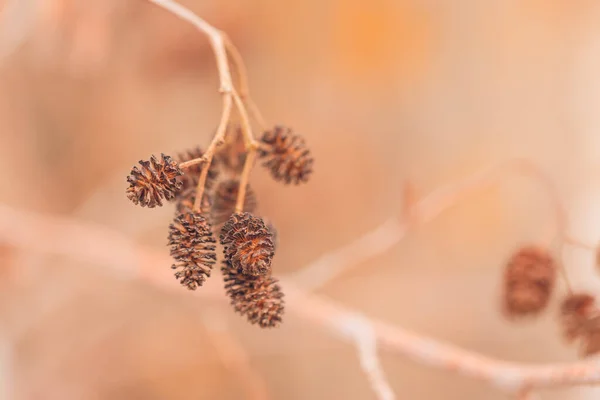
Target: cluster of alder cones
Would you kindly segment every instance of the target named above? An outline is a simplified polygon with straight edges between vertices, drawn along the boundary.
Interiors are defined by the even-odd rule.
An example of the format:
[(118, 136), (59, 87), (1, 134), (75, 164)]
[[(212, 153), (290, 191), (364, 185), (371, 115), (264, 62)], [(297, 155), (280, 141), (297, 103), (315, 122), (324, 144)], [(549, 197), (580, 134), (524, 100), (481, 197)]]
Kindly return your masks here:
[[(559, 268), (563, 268), (546, 248), (536, 246), (527, 246), (521, 248), (513, 254), (506, 266), (504, 276), (503, 310), (505, 315), (511, 319), (537, 316), (548, 307), (552, 296), (555, 290), (555, 283)], [(567, 295), (561, 301), (558, 314), (564, 337), (569, 343), (577, 342), (581, 356), (590, 356), (600, 352), (600, 311), (593, 295), (583, 292), (574, 292), (569, 288)]]
[[(151, 208), (162, 206), (164, 200), (176, 203), (176, 215), (169, 229), (168, 243), (174, 263), (175, 276), (184, 287), (194, 290), (203, 284), (210, 275), (216, 261), (217, 235), (223, 248), (222, 272), (224, 277), (226, 291), (236, 312), (246, 316), (250, 322), (265, 327), (275, 327), (281, 322), (284, 309), (283, 293), (272, 273), (271, 266), (277, 241), (275, 229), (261, 217), (253, 215), (257, 204), (255, 195), (250, 187), (246, 186), (242, 210), (236, 210), (241, 176), (247, 153), (240, 129), (228, 129), (225, 143), (218, 148), (202, 183), (202, 162), (182, 168), (183, 163), (201, 159), (204, 153), (198, 148), (186, 152), (175, 159), (162, 153), (160, 158), (152, 156), (149, 161), (139, 161), (140, 167), (134, 166), (128, 178), (127, 196), (134, 204)], [(258, 153), (263, 165), (269, 169), (274, 179), (287, 183), (299, 184), (307, 181), (312, 171), (313, 159), (302, 138), (287, 128), (278, 126), (263, 133)], [(197, 187), (203, 185), (201, 201), (196, 203)]]

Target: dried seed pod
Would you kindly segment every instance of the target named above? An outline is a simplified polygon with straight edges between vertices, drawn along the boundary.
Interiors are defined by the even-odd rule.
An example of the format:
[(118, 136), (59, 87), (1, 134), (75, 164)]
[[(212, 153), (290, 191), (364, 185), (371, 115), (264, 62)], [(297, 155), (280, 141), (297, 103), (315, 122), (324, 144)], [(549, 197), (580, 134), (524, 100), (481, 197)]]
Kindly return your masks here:
[[(193, 213), (193, 206), (195, 201), (196, 195), (196, 188), (190, 188), (180, 193), (179, 193), (176, 199), (176, 206), (177, 214), (189, 213)], [(212, 223), (212, 220), (210, 216), (210, 212), (212, 205), (212, 199), (208, 192), (204, 192), (203, 199), (201, 206), (203, 216)]]
[(274, 251), (277, 251), (278, 246), (279, 242), (279, 237), (278, 232), (274, 226), (271, 221), (266, 220), (265, 222), (269, 231), (271, 232), (273, 245), (274, 247)]
[(177, 216), (169, 228), (169, 238), (170, 254), (177, 262), (171, 267), (176, 270), (175, 277), (180, 280), (181, 284), (191, 290), (193, 290), (202, 285), (209, 276), (216, 261), (216, 241), (212, 233), (211, 227), (208, 221), (202, 216), (198, 214), (189, 213), (185, 213)]
[(233, 267), (237, 268), (245, 274), (252, 276), (264, 275), (270, 272), (272, 260), (274, 255), (274, 245), (272, 239), (272, 234), (266, 226), (262, 219), (246, 212), (232, 214), (222, 228), (220, 238), (221, 243), (224, 247), (224, 253), (225, 259), (231, 263)]
[(272, 176), (277, 180), (282, 180), (287, 184), (291, 183), (298, 184), (307, 181), (312, 171), (313, 159), (302, 137), (294, 133), (291, 129), (280, 126), (276, 126), (273, 130), (265, 131), (261, 139), (262, 145), (258, 154), (265, 160), (262, 165), (270, 169)]
[(242, 130), (240, 126), (229, 126), (225, 138), (225, 143), (219, 147), (215, 157), (220, 165), (231, 174), (235, 176), (239, 175), (241, 173), (246, 157), (247, 152), (243, 136)]
[(570, 294), (564, 299), (561, 305), (561, 321), (564, 331), (564, 335), (567, 341), (573, 341), (586, 333), (582, 329), (584, 326), (586, 321), (594, 311), (594, 306), (595, 300), (593, 296), (586, 293), (579, 293), (577, 294)]
[(554, 286), (557, 267), (554, 260), (547, 250), (533, 246), (528, 246), (520, 249), (513, 255), (506, 266), (504, 278), (504, 293), (503, 297), (505, 314), (509, 317), (514, 317), (534, 315), (542, 311), (547, 305), (551, 296)]
[(169, 156), (162, 154), (160, 162), (155, 156), (151, 156), (149, 161), (139, 160), (140, 168), (134, 166), (126, 181), (131, 185), (126, 189), (127, 196), (134, 204), (146, 207), (153, 208), (157, 206), (162, 206), (162, 199), (171, 200), (175, 198), (177, 192), (181, 190), (182, 184), (178, 179), (183, 173), (179, 167), (179, 164)]
[[(199, 163), (185, 169), (185, 174), (180, 178), (182, 185), (182, 194), (190, 190), (195, 190), (198, 184), (203, 164)], [(180, 163), (200, 158), (204, 155), (203, 150), (199, 147), (186, 150), (184, 153), (178, 155), (178, 159)], [(206, 189), (211, 189), (219, 174), (219, 166), (214, 158), (209, 169), (205, 185)]]
[(570, 342), (578, 341), (580, 346), (580, 353), (585, 356), (591, 355), (600, 352), (600, 314), (595, 304), (595, 299), (592, 295), (585, 293), (569, 294), (562, 302), (560, 320), (566, 340)]
[(277, 280), (270, 275), (259, 276), (255, 277), (249, 276), (243, 273), (238, 269), (232, 266), (228, 261), (224, 261), (221, 269), (224, 277), (226, 291), (236, 312), (246, 316), (249, 322), (256, 324), (263, 328), (276, 327), (281, 323), (284, 310), (284, 305), (283, 294)]
[[(238, 195), (239, 181), (235, 180), (228, 180), (220, 183), (215, 190), (214, 197), (214, 204), (212, 208), (212, 222), (217, 226), (225, 223), (234, 212)], [(256, 209), (257, 203), (255, 194), (249, 185), (247, 185), (243, 211), (248, 212), (252, 212)]]

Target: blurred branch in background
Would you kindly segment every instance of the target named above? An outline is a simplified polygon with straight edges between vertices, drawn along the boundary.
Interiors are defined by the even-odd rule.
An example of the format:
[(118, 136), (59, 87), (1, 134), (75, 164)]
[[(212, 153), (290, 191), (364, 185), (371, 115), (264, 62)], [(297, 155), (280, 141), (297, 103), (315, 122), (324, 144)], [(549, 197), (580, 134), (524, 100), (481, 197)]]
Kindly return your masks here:
[(557, 251), (561, 254), (563, 244), (568, 244), (588, 250), (595, 251), (595, 247), (569, 235), (565, 208), (557, 194), (553, 184), (542, 170), (528, 160), (515, 159), (495, 164), (459, 181), (444, 185), (419, 201), (415, 201), (412, 183), (405, 184), (404, 196), (401, 213), (403, 221), (396, 217), (391, 218), (355, 241), (335, 251), (330, 252), (292, 275), (301, 287), (312, 290), (322, 287), (349, 269), (355, 267), (388, 250), (400, 242), (410, 229), (431, 221), (449, 208), (476, 192), (497, 184), (500, 179), (512, 177), (515, 172), (529, 177), (541, 184), (552, 203), (555, 216), (556, 229), (550, 235), (552, 239), (558, 237)]
[(54, 1), (48, 0), (7, 0), (2, 8), (0, 16), (0, 59), (7, 57), (19, 49), (19, 48), (33, 32), (39, 7), (45, 3), (48, 5), (54, 3)]
[[(359, 347), (363, 366), (377, 393), (383, 393), (382, 375), (373, 359), (372, 345), (367, 350), (369, 335), (363, 335), (358, 342), (356, 331), (364, 332), (368, 330), (349, 329), (348, 321), (369, 321), (375, 339), (381, 347), (393, 353), (403, 355), (425, 365), (461, 374), (485, 382), (501, 390), (516, 394), (525, 389), (596, 383), (600, 382), (600, 366), (594, 361), (537, 365), (526, 365), (498, 360), (442, 343), (368, 317), (318, 296), (305, 293), (290, 281), (282, 281), (286, 295), (288, 310), (326, 329), (336, 336), (356, 343)], [(104, 228), (75, 221), (71, 219), (19, 211), (6, 206), (0, 206), (0, 241), (16, 248), (43, 253), (59, 254), (90, 262), (111, 266), (135, 279), (140, 279), (162, 288), (179, 289), (168, 277), (163, 265), (169, 265), (169, 258), (160, 252), (141, 247), (116, 233)], [(441, 188), (429, 201), (421, 201), (416, 208), (421, 222), (430, 220), (442, 210), (460, 200), (464, 194), (477, 187), (475, 183), (488, 182), (481, 177), (488, 176), (490, 169), (485, 169), (486, 173), (478, 173), (456, 184)], [(198, 296), (226, 300), (225, 296), (214, 286), (208, 285), (198, 292)], [(361, 329), (369, 325), (360, 325)]]
[(359, 361), (362, 369), (365, 373), (378, 399), (383, 400), (392, 400), (396, 398), (394, 393), (386, 378), (377, 353), (377, 341), (371, 321), (358, 314), (356, 315), (349, 315), (340, 321), (340, 329), (350, 337), (354, 339), (358, 354)]
[[(387, 251), (401, 241), (412, 227), (429, 221), (472, 192), (492, 184), (508, 171), (519, 171), (540, 179), (553, 201), (561, 242), (582, 245), (581, 241), (567, 236), (567, 224), (563, 206), (557, 197), (551, 183), (528, 162), (511, 162), (484, 170), (461, 181), (441, 188), (417, 203), (410, 202), (410, 207), (405, 207), (401, 218), (394, 216), (370, 232), (349, 244), (333, 250), (287, 279), (286, 287), (289, 310), (355, 345), (357, 349), (361, 366), (378, 396), (383, 399), (392, 398), (393, 394), (386, 380), (377, 357), (377, 347), (408, 357), (424, 365), (458, 373), (480, 380), (525, 399), (532, 396), (531, 388), (592, 383), (600, 381), (600, 366), (591, 362), (530, 366), (497, 360), (441, 343), (373, 319), (303, 291), (321, 287), (351, 268)], [(128, 237), (100, 226), (80, 222), (72, 219), (16, 210), (0, 204), (0, 240), (21, 252), (25, 250), (41, 254), (55, 254), (110, 267), (123, 278), (145, 281), (162, 288), (180, 289), (167, 278), (170, 260), (163, 252), (137, 245)], [(241, 381), (255, 386), (245, 386), (257, 399), (267, 395), (260, 377), (254, 376), (241, 346), (220, 320), (209, 321), (207, 329), (214, 333), (215, 345), (226, 364), (236, 371)], [(2, 53), (8, 55), (22, 44), (35, 20), (37, 1), (9, 0), (2, 14), (3, 26), (11, 35), (6, 35)], [(222, 32), (217, 32), (224, 42), (225, 50), (220, 50), (219, 72), (229, 68), (229, 61), (239, 71), (239, 96), (260, 126), (265, 123), (248, 96), (243, 62), (238, 52)], [(201, 298), (226, 300), (221, 288), (209, 284), (199, 294)], [(49, 16), (60, 16), (59, 6), (65, 1), (43, 1)], [(176, 4), (170, 1), (157, 0), (153, 3)], [(86, 55), (85, 50), (75, 54)], [(583, 244), (587, 249), (594, 246)]]
[(240, 343), (229, 329), (226, 323), (221, 316), (217, 315), (215, 311), (210, 310), (204, 313), (203, 320), (210, 340), (225, 367), (233, 373), (241, 383), (247, 395), (246, 398), (253, 400), (265, 400), (269, 398), (266, 384), (262, 376), (252, 367), (248, 355)]

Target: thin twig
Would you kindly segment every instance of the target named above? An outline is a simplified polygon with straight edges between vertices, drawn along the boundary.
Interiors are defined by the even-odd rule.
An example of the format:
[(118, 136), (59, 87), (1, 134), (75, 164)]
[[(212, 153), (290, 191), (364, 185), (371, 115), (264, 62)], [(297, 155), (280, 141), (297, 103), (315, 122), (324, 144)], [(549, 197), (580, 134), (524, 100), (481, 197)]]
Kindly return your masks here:
[(534, 392), (531, 390), (532, 389), (527, 387), (522, 389), (517, 392), (516, 399), (519, 400), (532, 400), (536, 397), (535, 396)]
[(39, 8), (44, 4), (39, 0), (7, 0), (1, 10), (0, 17), (1, 24), (0, 61), (16, 52), (22, 46), (35, 30), (37, 8)]
[[(19, 211), (0, 204), (0, 241), (30, 251), (74, 257), (86, 264), (98, 264), (110, 266), (117, 271), (159, 287), (182, 293), (181, 289), (164, 265), (170, 265), (170, 259), (165, 253), (137, 245), (125, 236), (103, 227), (60, 217)], [(407, 357), (423, 365), (456, 373), (485, 382), (496, 388), (512, 393), (524, 387), (538, 388), (600, 383), (600, 366), (594, 359), (575, 362), (534, 365), (498, 360), (425, 337), (375, 319), (369, 318), (378, 345), (389, 352)], [(285, 279), (280, 282), (286, 295), (286, 305), (289, 312), (325, 329), (338, 338), (348, 340), (347, 332), (341, 329), (347, 319), (357, 315), (356, 311), (334, 303), (322, 297), (304, 292)], [(223, 295), (221, 286), (208, 284), (197, 292), (197, 296), (225, 302), (227, 298)]]
[(247, 189), (249, 178), (250, 172), (254, 164), (256, 153), (256, 148), (250, 148), (247, 153), (242, 172), (240, 176), (239, 186), (238, 191), (238, 195), (236, 200), (235, 213), (239, 213), (243, 211)]
[(367, 376), (374, 392), (379, 400), (394, 400), (396, 397), (384, 374), (377, 352), (377, 342), (371, 322), (366, 318), (358, 314), (354, 316), (350, 315), (340, 321), (340, 329), (355, 341), (361, 367)]
[(222, 317), (211, 313), (205, 313), (203, 317), (204, 322), (209, 338), (225, 367), (232, 371), (237, 376), (245, 391), (248, 399), (255, 400), (264, 400), (268, 399), (268, 395), (267, 386), (262, 376), (252, 367), (247, 353), (241, 344), (230, 331)]
[(242, 100), (235, 91), (232, 95), (240, 116), (242, 133), (247, 151), (243, 169), (239, 181), (239, 186), (235, 210), (236, 213), (242, 212), (244, 204), (250, 173), (254, 165), (258, 147), (258, 143), (254, 138), (248, 114)]
[(387, 220), (366, 234), (344, 246), (329, 252), (308, 265), (292, 274), (293, 281), (306, 290), (315, 290), (325, 285), (346, 271), (388, 251), (400, 242), (407, 232), (409, 225), (399, 222), (398, 218), (394, 217)]
[(172, 0), (147, 0), (165, 9), (179, 18), (192, 24), (199, 30), (208, 36), (209, 40), (214, 52), (218, 70), (220, 83), (220, 91), (223, 93), (229, 93), (234, 90), (225, 47), (222, 32), (211, 25), (187, 8)]
[(577, 238), (574, 238), (566, 234), (565, 239), (565, 244), (566, 244), (586, 250), (594, 252), (598, 251), (598, 245), (594, 245), (590, 243), (585, 242)]
[[(538, 167), (527, 160), (519, 159), (514, 159), (506, 162), (498, 163), (459, 180), (442, 186), (411, 206), (410, 210), (402, 209), (403, 221), (395, 223), (393, 219), (384, 222), (368, 234), (360, 238), (353, 243), (328, 254), (315, 262), (295, 273), (302, 287), (311, 288), (321, 287), (351, 267), (359, 265), (391, 248), (401, 240), (410, 228), (430, 222), (446, 210), (468, 196), (487, 187), (496, 185), (500, 179), (509, 176), (509, 172), (518, 172), (526, 174), (542, 184), (552, 204), (556, 222), (556, 229), (558, 236), (558, 252), (562, 250), (563, 242), (582, 244), (567, 235), (568, 223), (566, 212), (554, 185)], [(563, 266), (561, 270), (569, 291), (571, 286)]]
[[(222, 143), (231, 114), (231, 103), (233, 99), (241, 119), (245, 145), (248, 152), (247, 159), (253, 159), (258, 145), (253, 135), (245, 102), (240, 96), (233, 84), (227, 53), (228, 48), (234, 60), (240, 79), (240, 88), (245, 99), (249, 101), (248, 86), (245, 67), (238, 51), (225, 34), (214, 27), (185, 7), (172, 0), (147, 0), (162, 7), (179, 18), (192, 24), (199, 30), (208, 36), (216, 59), (220, 82), (220, 91), (223, 95), (223, 111), (220, 123), (216, 133), (205, 153), (201, 158), (182, 163), (179, 167), (186, 168), (202, 162), (203, 164), (196, 192), (196, 196), (193, 208), (194, 212), (200, 212), (206, 179), (216, 147)], [(249, 170), (242, 176), (237, 202), (243, 204), (245, 196), (245, 186), (249, 180)], [(253, 164), (245, 162), (251, 169)], [(262, 118), (259, 112), (255, 110), (258, 116)]]
[(239, 81), (238, 88), (239, 95), (249, 111), (251, 115), (261, 128), (264, 130), (266, 126), (265, 120), (250, 95), (247, 69), (244, 61), (238, 49), (228, 37), (224, 35), (224, 40), (226, 48), (236, 69)]
[(232, 104), (232, 98), (231, 93), (224, 93), (223, 100), (223, 111), (217, 131), (212, 141), (203, 156), (205, 160), (205, 164), (203, 164), (196, 191), (196, 195), (193, 207), (193, 211), (199, 213), (203, 203), (203, 197), (206, 181), (215, 151), (218, 145), (222, 144), (231, 112)]
[(243, 135), (245, 145), (247, 150), (249, 150), (253, 147), (256, 148), (257, 144), (253, 134), (248, 114), (243, 101), (236, 92), (232, 93), (233, 99), (238, 110), (241, 122), (241, 127)]

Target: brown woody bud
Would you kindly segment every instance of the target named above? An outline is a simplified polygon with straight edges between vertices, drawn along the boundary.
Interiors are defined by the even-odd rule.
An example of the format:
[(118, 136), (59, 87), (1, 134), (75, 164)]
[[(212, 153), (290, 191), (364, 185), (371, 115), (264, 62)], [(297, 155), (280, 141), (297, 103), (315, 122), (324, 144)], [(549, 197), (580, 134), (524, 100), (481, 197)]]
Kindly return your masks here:
[(256, 324), (263, 328), (276, 327), (281, 323), (284, 310), (284, 295), (281, 291), (276, 279), (269, 275), (260, 276), (254, 277), (246, 275), (226, 261), (224, 261), (221, 269), (224, 277), (226, 291), (236, 312), (246, 316), (249, 322)]
[(564, 335), (568, 342), (579, 341), (580, 353), (585, 356), (591, 355), (600, 352), (600, 314), (595, 304), (595, 299), (592, 295), (585, 293), (569, 294), (562, 302), (560, 319)]
[(167, 155), (161, 154), (160, 162), (155, 156), (151, 156), (149, 161), (139, 160), (140, 168), (134, 166), (127, 180), (130, 185), (127, 189), (127, 196), (134, 204), (146, 207), (153, 208), (157, 206), (162, 206), (162, 199), (171, 200), (175, 198), (177, 192), (181, 190), (182, 184), (178, 178), (183, 174), (177, 162)]
[[(235, 180), (228, 180), (220, 183), (217, 187), (214, 194), (214, 204), (212, 208), (212, 222), (217, 226), (225, 223), (234, 212), (239, 190), (239, 181)], [(243, 211), (248, 212), (252, 212), (256, 209), (257, 203), (255, 194), (248, 184), (244, 201), (244, 207)]]
[(264, 275), (270, 272), (272, 260), (274, 255), (274, 245), (272, 239), (272, 234), (266, 226), (263, 220), (248, 213), (234, 213), (224, 225), (221, 231), (220, 239), (221, 243), (224, 247), (225, 260), (231, 263), (233, 267), (238, 269), (245, 274), (253, 276)]
[(520, 249), (513, 255), (506, 266), (504, 278), (504, 312), (509, 317), (529, 316), (537, 314), (543, 310), (547, 305), (551, 296), (554, 286), (557, 267), (554, 260), (547, 250), (538, 247), (528, 246)]
[(171, 248), (170, 254), (177, 262), (171, 267), (176, 270), (175, 277), (180, 280), (181, 284), (191, 290), (193, 290), (202, 285), (209, 276), (216, 261), (216, 241), (212, 233), (211, 227), (207, 220), (200, 214), (186, 213), (178, 215), (170, 226), (169, 231), (169, 242), (168, 244)]
[(273, 130), (266, 131), (261, 139), (262, 145), (258, 154), (265, 160), (262, 165), (270, 169), (272, 176), (277, 180), (282, 180), (287, 184), (291, 183), (298, 184), (307, 181), (312, 171), (313, 159), (302, 137), (292, 132), (291, 129), (280, 126), (276, 126)]

